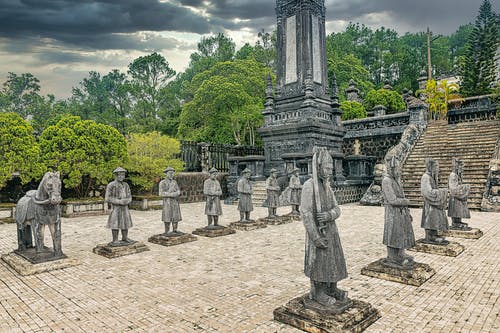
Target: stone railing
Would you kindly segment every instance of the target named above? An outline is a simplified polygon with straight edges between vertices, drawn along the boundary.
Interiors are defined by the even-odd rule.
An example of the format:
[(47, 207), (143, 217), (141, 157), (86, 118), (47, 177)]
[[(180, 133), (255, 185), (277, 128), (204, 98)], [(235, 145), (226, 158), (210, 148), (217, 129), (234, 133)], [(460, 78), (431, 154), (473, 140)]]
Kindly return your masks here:
[(450, 124), (454, 124), (462, 122), (466, 122), (490, 120), (496, 119), (497, 115), (497, 110), (499, 106), (498, 100), (498, 96), (488, 95), (478, 96), (456, 100), (449, 101), (450, 108), (447, 114), (448, 122)]
[(410, 121), (410, 116), (409, 112), (399, 112), (399, 113), (387, 115), (351, 120), (343, 121), (343, 125), (347, 132), (344, 138), (346, 139), (367, 137), (381, 135), (402, 133)]

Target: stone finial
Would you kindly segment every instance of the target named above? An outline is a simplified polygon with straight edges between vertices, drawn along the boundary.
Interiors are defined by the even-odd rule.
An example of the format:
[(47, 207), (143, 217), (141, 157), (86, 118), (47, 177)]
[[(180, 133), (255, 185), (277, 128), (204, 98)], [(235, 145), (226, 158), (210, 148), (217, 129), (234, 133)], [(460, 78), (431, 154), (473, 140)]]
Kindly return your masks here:
[(272, 107), (274, 104), (274, 87), (272, 81), (271, 75), (269, 74), (268, 73), (267, 79), (267, 83), (265, 93), (266, 91), (266, 100), (265, 104), (266, 108), (272, 108)]
[(389, 81), (387, 79), (384, 83), (383, 89), (389, 90), (393, 90), (393, 87), (391, 86)]
[(409, 94), (409, 90), (406, 88), (404, 88), (402, 92), (402, 97), (404, 102), (406, 102), (407, 97), (408, 99)]
[(339, 91), (336, 76), (334, 72), (332, 75), (332, 82), (331, 97), (333, 101), (338, 101), (339, 96), (338, 95)]
[(376, 105), (373, 109), (374, 116), (376, 117), (378, 116), (382, 116), (386, 114), (387, 108), (383, 105)]
[(419, 86), (420, 91), (421, 90), (424, 90), (426, 87), (427, 82), (428, 78), (427, 74), (425, 70), (422, 70), (418, 79), (417, 79)]
[(349, 86), (345, 91), (345, 92), (347, 96), (347, 100), (361, 102), (361, 100), (359, 96), (359, 90), (356, 86), (356, 84), (354, 80), (352, 78), (349, 82)]

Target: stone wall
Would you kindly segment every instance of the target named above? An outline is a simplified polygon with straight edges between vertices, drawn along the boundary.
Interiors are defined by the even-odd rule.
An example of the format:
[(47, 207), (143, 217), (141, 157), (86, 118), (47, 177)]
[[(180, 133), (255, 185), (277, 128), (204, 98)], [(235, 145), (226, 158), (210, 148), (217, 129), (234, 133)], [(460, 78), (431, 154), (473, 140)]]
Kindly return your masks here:
[(336, 199), (339, 204), (351, 203), (355, 202), (359, 202), (362, 197), (368, 188), (370, 184), (363, 184), (357, 185), (333, 185), (332, 188), (335, 194)]
[[(375, 156), (378, 163), (382, 161), (386, 153), (392, 146), (396, 145), (400, 141), (402, 133), (389, 133), (385, 135), (381, 135), (370, 137), (359, 138), (360, 148), (360, 154), (368, 156)], [(345, 156), (354, 155), (354, 144), (356, 139), (345, 139), (343, 143), (343, 153)]]

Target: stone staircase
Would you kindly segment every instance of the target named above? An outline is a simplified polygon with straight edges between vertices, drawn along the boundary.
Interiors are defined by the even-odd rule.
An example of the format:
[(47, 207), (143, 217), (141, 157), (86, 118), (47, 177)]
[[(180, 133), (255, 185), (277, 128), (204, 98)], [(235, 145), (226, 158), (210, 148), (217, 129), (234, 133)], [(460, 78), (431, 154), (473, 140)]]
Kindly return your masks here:
[(403, 165), (402, 176), (403, 184), (406, 197), (410, 199), (412, 207), (422, 207), (423, 201), (420, 190), (420, 180), (425, 170), (425, 157), (435, 158), (440, 164), (440, 172), (439, 187), (447, 187), (448, 177), (451, 171), (453, 156), (462, 159), (464, 163), (463, 184), (471, 184), (471, 191), (468, 200), (469, 209), (480, 209), (482, 197), (487, 180), (490, 160), (495, 150), (496, 142), (500, 135), (500, 120), (489, 120), (448, 125), (446, 121), (438, 121), (430, 122), (427, 128), (418, 141)]

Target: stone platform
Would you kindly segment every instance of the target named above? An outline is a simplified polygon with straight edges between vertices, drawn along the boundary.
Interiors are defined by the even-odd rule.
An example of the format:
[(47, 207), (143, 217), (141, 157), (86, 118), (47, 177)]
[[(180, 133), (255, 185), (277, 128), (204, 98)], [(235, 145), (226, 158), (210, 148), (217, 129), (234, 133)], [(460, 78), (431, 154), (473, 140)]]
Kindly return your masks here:
[(267, 225), (280, 225), (293, 222), (293, 220), (287, 216), (279, 216), (275, 218), (272, 218), (267, 217), (256, 220), (259, 223), (264, 223)]
[(136, 241), (136, 242), (127, 245), (117, 246), (111, 246), (107, 243), (105, 244), (100, 244), (96, 246), (93, 250), (93, 252), (99, 255), (103, 256), (107, 258), (114, 258), (134, 254), (150, 250), (143, 242)]
[(184, 233), (170, 233), (169, 235), (165, 236), (165, 234), (160, 234), (149, 237), (148, 242), (164, 246), (173, 246), (189, 242), (196, 241), (197, 239), (198, 238), (190, 234)]
[(256, 221), (252, 220), (249, 222), (240, 222), (240, 221), (229, 223), (229, 227), (233, 229), (247, 231), (254, 230), (267, 227), (267, 224), (258, 220)]
[(357, 300), (352, 300), (352, 305), (340, 314), (330, 314), (311, 309), (305, 306), (309, 295), (308, 293), (300, 297), (293, 299), (283, 306), (275, 309), (273, 313), (275, 320), (289, 325), (307, 332), (316, 333), (328, 333), (361, 332), (381, 317), (379, 311), (371, 306), (369, 303)]
[(440, 232), (439, 234), (446, 237), (460, 238), (471, 239), (478, 239), (482, 237), (483, 233), (480, 229), (476, 228), (472, 228), (471, 230), (450, 229), (444, 232)]
[(220, 225), (216, 227), (214, 226), (209, 227), (199, 228), (193, 231), (192, 234), (200, 236), (209, 237), (213, 238), (214, 237), (219, 237), (228, 235), (236, 233), (237, 232), (233, 229)]
[(388, 266), (383, 264), (385, 258), (382, 258), (366, 266), (361, 269), (361, 274), (372, 277), (395, 282), (416, 286), (420, 286), (435, 274), (435, 271), (429, 265), (421, 263), (415, 262), (411, 269), (400, 269)]
[(423, 239), (418, 239), (416, 243), (415, 247), (408, 249), (409, 251), (429, 253), (438, 255), (455, 257), (462, 253), (465, 249), (464, 246), (456, 242), (449, 241), (449, 243), (445, 245), (440, 245), (425, 243)]
[(22, 256), (14, 252), (11, 252), (1, 257), (4, 262), (5, 262), (20, 275), (25, 276), (61, 269), (78, 265), (81, 264), (79, 260), (75, 258), (70, 258), (66, 256), (58, 259), (54, 259), (46, 262), (33, 263), (29, 260)]

